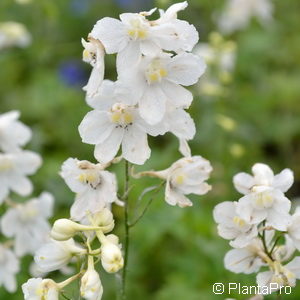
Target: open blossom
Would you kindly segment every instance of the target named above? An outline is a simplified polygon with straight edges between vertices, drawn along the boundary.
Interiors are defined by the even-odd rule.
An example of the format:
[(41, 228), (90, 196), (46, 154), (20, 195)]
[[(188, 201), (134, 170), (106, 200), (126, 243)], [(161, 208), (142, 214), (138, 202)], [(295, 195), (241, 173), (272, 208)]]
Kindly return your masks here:
[(41, 272), (49, 272), (60, 269), (67, 265), (73, 256), (73, 255), (77, 255), (84, 254), (85, 250), (76, 244), (73, 239), (70, 239), (66, 241), (59, 241), (51, 240), (47, 243), (42, 246), (36, 253), (34, 259), (38, 267)]
[(27, 300), (58, 300), (59, 298), (59, 288), (58, 286), (53, 280), (49, 279), (36, 278), (32, 278), (22, 285), (22, 290), (24, 295), (24, 299)]
[(8, 195), (10, 190), (11, 190), (22, 196), (28, 196), (32, 191), (32, 184), (26, 176), (34, 174), (41, 164), (41, 159), (39, 155), (33, 152), (29, 151), (19, 151), (12, 153), (0, 153), (0, 204)]
[(193, 100), (192, 94), (182, 86), (189, 86), (196, 83), (205, 70), (205, 64), (203, 59), (190, 53), (182, 53), (171, 57), (168, 53), (160, 53), (155, 56), (151, 55), (143, 57), (137, 65), (128, 70), (128, 68), (118, 68), (119, 79), (125, 83), (133, 89), (138, 97), (139, 111), (142, 118), (151, 125), (156, 124), (162, 121), (169, 105), (182, 108), (188, 108)]
[(19, 147), (23, 146), (30, 140), (31, 136), (31, 130), (25, 125), (18, 120), (20, 113), (19, 111), (11, 111), (0, 115), (0, 149), (5, 152), (11, 151), (15, 151), (19, 149)]
[(98, 93), (100, 87), (102, 83), (104, 76), (104, 71), (105, 67), (104, 64), (104, 60), (105, 52), (103, 46), (100, 41), (96, 40), (89, 36), (88, 41), (82, 40), (82, 44), (84, 48), (83, 55), (83, 61), (89, 63), (93, 68), (91, 75), (87, 84), (83, 89), (87, 92), (87, 95), (92, 96)]
[(14, 245), (16, 254), (22, 256), (28, 253), (33, 254), (43, 243), (47, 241), (50, 229), (50, 226), (47, 219), (52, 216), (54, 199), (52, 195), (48, 193), (43, 193), (38, 197), (22, 204), (17, 204), (16, 207), (10, 208), (3, 216), (1, 220), (1, 230), (4, 235), (8, 237), (14, 237), (15, 241)]
[(167, 169), (162, 171), (152, 172), (153, 171), (147, 172), (150, 176), (158, 177), (166, 180), (166, 184), (165, 197), (166, 202), (171, 205), (177, 205), (181, 207), (192, 206), (192, 202), (184, 195), (193, 194), (202, 195), (207, 193), (212, 187), (205, 182), (209, 178), (212, 168), (209, 161), (200, 156), (193, 156), (191, 157), (185, 157), (180, 159), (171, 165), (171, 167)]
[(235, 188), (241, 193), (245, 195), (255, 191), (255, 189), (263, 187), (271, 189), (278, 190), (284, 193), (292, 186), (294, 180), (293, 173), (290, 169), (285, 169), (278, 174), (276, 176), (267, 164), (257, 163), (252, 167), (253, 176), (243, 172), (239, 173), (234, 176), (233, 180)]
[(258, 254), (262, 249), (262, 244), (260, 240), (256, 239), (251, 242), (251, 244), (243, 248), (233, 249), (227, 252), (224, 258), (224, 262), (225, 268), (235, 273), (240, 273), (249, 274), (257, 272), (260, 268), (260, 267), (265, 265), (264, 261), (261, 258)]
[(114, 174), (104, 170), (104, 166), (100, 164), (94, 164), (87, 161), (82, 161), (73, 158), (69, 158), (63, 163), (61, 173), (60, 173), (71, 190), (77, 194), (75, 201), (71, 208), (71, 216), (73, 220), (80, 221), (86, 217), (88, 213), (93, 213), (99, 211), (111, 203), (117, 200), (117, 182)]
[(10, 21), (8, 22), (1, 22), (0, 25), (0, 50), (4, 48), (13, 47), (19, 47), (23, 48), (29, 46), (32, 40), (31, 35), (23, 24), (16, 22)]
[(214, 210), (214, 218), (218, 225), (218, 231), (219, 235), (225, 239), (233, 240), (230, 243), (231, 246), (237, 248), (242, 248), (248, 245), (258, 234), (257, 226), (248, 223), (237, 214), (236, 210), (237, 202), (224, 202), (217, 205)]
[(246, 195), (240, 199), (237, 206), (237, 211), (243, 219), (252, 224), (257, 224), (265, 220), (267, 221), (268, 225), (272, 226), (276, 229), (285, 231), (290, 221), (290, 217), (289, 213), (291, 206), (290, 200), (285, 197), (284, 193), (289, 189), (293, 182), (293, 174), (291, 170), (287, 169), (283, 170), (282, 172), (275, 176), (272, 170), (266, 164), (257, 163), (251, 168), (254, 176), (244, 173), (240, 173), (235, 176), (233, 181), (236, 189), (241, 193)]
[(193, 47), (198, 41), (198, 34), (194, 26), (185, 21), (177, 20), (177, 12), (184, 9), (188, 4), (184, 2), (171, 6), (166, 12), (161, 14), (161, 16), (158, 20), (150, 21), (145, 17), (150, 15), (156, 10), (154, 9), (148, 12), (136, 13), (124, 13), (120, 15), (120, 20), (106, 17), (98, 21), (90, 34), (90, 36), (101, 41), (105, 48), (107, 54), (118, 53), (117, 60), (118, 67), (123, 66), (131, 66), (138, 62), (142, 54), (146, 55), (158, 53), (161, 49), (178, 52), (185, 51), (191, 51)]
[(251, 224), (257, 224), (263, 221), (267, 221), (268, 225), (276, 229), (281, 231), (285, 231), (290, 222), (290, 217), (289, 212), (291, 207), (291, 203), (289, 199), (285, 197), (281, 191), (263, 187), (257, 187), (255, 192), (246, 195), (239, 200), (237, 207), (237, 211), (242, 218), (247, 222)]
[(256, 17), (263, 25), (269, 23), (272, 19), (273, 6), (271, 0), (227, 0), (225, 8), (223, 12), (220, 16), (218, 20), (218, 26), (220, 31), (226, 33), (231, 33), (237, 30), (247, 27), (252, 17)]
[(108, 110), (99, 110), (97, 109), (90, 112), (85, 116), (79, 127), (80, 136), (85, 143), (96, 145), (94, 153), (96, 159), (101, 163), (106, 163), (112, 160), (117, 154), (121, 145), (122, 147), (122, 156), (127, 160), (135, 164), (143, 164), (150, 156), (150, 149), (147, 140), (147, 134), (156, 136), (165, 132), (163, 128), (148, 125), (140, 116), (136, 106), (129, 105), (122, 103), (116, 103)]
[(3, 245), (0, 244), (0, 286), (4, 286), (7, 291), (11, 293), (15, 292), (17, 289), (17, 285), (15, 275), (19, 272), (20, 268), (19, 265), (19, 261), (13, 252), (9, 249)]
[[(275, 261), (271, 267), (270, 271), (261, 272), (257, 274), (257, 278), (256, 278), (258, 286), (269, 286), (273, 283), (277, 284), (279, 288), (283, 286), (289, 286), (294, 287), (296, 284), (296, 280), (300, 278), (300, 256), (296, 256), (292, 261), (285, 265), (282, 265), (279, 261)], [(268, 289), (274, 293), (275, 289)]]

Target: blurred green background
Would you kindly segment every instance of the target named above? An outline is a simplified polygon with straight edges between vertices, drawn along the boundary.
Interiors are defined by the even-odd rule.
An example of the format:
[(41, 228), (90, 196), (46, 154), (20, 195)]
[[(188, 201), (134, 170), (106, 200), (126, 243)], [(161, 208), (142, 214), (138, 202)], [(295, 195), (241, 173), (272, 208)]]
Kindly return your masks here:
[[(216, 282), (240, 282), (244, 284), (255, 284), (255, 275), (234, 274), (224, 269), (223, 257), (230, 248), (227, 242), (218, 237), (212, 215), (212, 209), (217, 203), (227, 200), (238, 200), (240, 196), (233, 188), (232, 176), (239, 171), (249, 171), (254, 162), (266, 162), (277, 172), (286, 167), (294, 169), (296, 181), (287, 195), (294, 201), (300, 194), (300, 40), (300, 2), (296, 0), (283, 1), (275, 0), (274, 22), (267, 28), (263, 28), (254, 19), (248, 28), (229, 37), (237, 43), (237, 59), (232, 81), (225, 97), (209, 97), (198, 95), (194, 87), (195, 99), (190, 110), (198, 129), (195, 139), (190, 143), (194, 155), (198, 154), (210, 160), (214, 168), (211, 180), (214, 189), (207, 195), (200, 197), (192, 197), (195, 206), (184, 209), (169, 206), (163, 201), (163, 192), (157, 196), (147, 214), (132, 231), (129, 264), (128, 299), (177, 300), (194, 300), (225, 299), (225, 295), (217, 296), (212, 293), (212, 284)], [(55, 218), (67, 217), (74, 197), (58, 174), (62, 162), (69, 157), (93, 160), (93, 147), (81, 143), (77, 128), (83, 117), (90, 109), (84, 101), (84, 93), (81, 88), (87, 80), (91, 67), (81, 62), (82, 49), (80, 39), (88, 34), (97, 20), (106, 16), (117, 17), (120, 12), (145, 10), (154, 6), (165, 8), (176, 1), (116, 0), (34, 0), (28, 5), (19, 5), (11, 0), (0, 0), (0, 21), (17, 21), (25, 24), (33, 36), (33, 42), (28, 48), (22, 49), (13, 48), (0, 50), (0, 112), (17, 109), (22, 113), (21, 120), (33, 128), (33, 141), (26, 147), (42, 154), (44, 161), (43, 166), (33, 178), (35, 185), (34, 196), (45, 190), (54, 194), (56, 199)], [(223, 0), (189, 0), (189, 7), (180, 16), (196, 26), (200, 33), (200, 40), (205, 43), (210, 32), (216, 30), (212, 15), (223, 7)], [(180, 156), (177, 150), (178, 143), (175, 137), (168, 134), (162, 137), (149, 139), (152, 150), (152, 158), (138, 170), (166, 168)], [(114, 276), (100, 272), (104, 288), (103, 300), (114, 299), (116, 285)], [(135, 187), (129, 197), (133, 201), (144, 188), (157, 182), (153, 179), (132, 180)], [(122, 219), (122, 209), (114, 208), (117, 226), (114, 232), (123, 238)], [(107, 78), (115, 78), (114, 57), (108, 57), (106, 73)], [(18, 276), (19, 285), (28, 279), (28, 258), (23, 265), (22, 271)], [(0, 299), (23, 299), (21, 290), (11, 296), (1, 289)], [(225, 127), (217, 121), (220, 114), (232, 119), (234, 126)], [(121, 192), (123, 164), (111, 168), (118, 173)], [(300, 290), (298, 286), (290, 297), (285, 295), (283, 299), (300, 299)], [(62, 280), (63, 276), (55, 272), (50, 276), (56, 280)], [(245, 296), (229, 295), (233, 298), (245, 300)], [(274, 295), (265, 299), (275, 299)]]

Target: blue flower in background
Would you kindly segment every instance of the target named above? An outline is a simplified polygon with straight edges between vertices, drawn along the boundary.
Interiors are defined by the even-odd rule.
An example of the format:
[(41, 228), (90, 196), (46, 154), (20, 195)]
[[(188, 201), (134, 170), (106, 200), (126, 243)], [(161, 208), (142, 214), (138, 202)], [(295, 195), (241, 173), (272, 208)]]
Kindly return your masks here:
[(72, 0), (70, 3), (70, 8), (74, 15), (81, 16), (87, 13), (91, 5), (94, 0)]
[(131, 10), (136, 12), (145, 10), (153, 7), (153, 0), (115, 0), (116, 3), (121, 7), (127, 9), (131, 9)]
[(69, 60), (71, 61), (66, 61), (62, 63), (59, 67), (59, 76), (64, 83), (69, 86), (76, 86), (81, 87), (86, 84), (88, 79), (87, 75), (82, 66), (82, 65), (81, 61), (73, 60)]

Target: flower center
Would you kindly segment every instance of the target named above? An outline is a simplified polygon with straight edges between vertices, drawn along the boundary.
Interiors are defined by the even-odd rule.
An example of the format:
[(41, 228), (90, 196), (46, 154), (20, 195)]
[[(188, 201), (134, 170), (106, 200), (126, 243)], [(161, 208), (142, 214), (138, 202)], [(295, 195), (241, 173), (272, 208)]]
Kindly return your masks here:
[(120, 104), (118, 103), (114, 105), (111, 110), (111, 121), (116, 124), (116, 128), (117, 127), (127, 128), (128, 126), (133, 124), (134, 118), (133, 112), (131, 108), (123, 104)]
[(4, 154), (2, 157), (0, 153), (0, 172), (3, 172), (11, 170), (13, 167), (13, 163), (11, 158), (5, 156)]
[(246, 223), (243, 219), (237, 216), (236, 215), (233, 219), (233, 223), (238, 227), (243, 227)]
[(97, 170), (89, 169), (91, 170), (86, 170), (82, 173), (79, 175), (77, 179), (82, 183), (87, 184), (94, 189), (96, 189), (101, 182), (101, 178)]
[(148, 33), (146, 26), (142, 23), (142, 21), (138, 19), (134, 19), (130, 21), (130, 27), (127, 32), (130, 37), (134, 40), (142, 40), (148, 37)]
[(258, 194), (255, 197), (255, 204), (257, 208), (268, 208), (272, 206), (274, 201), (273, 196), (266, 192), (263, 192)]
[(160, 60), (158, 59), (154, 59), (148, 66), (145, 73), (146, 78), (149, 84), (160, 82), (161, 82), (162, 79), (168, 75), (168, 73), (167, 71)]

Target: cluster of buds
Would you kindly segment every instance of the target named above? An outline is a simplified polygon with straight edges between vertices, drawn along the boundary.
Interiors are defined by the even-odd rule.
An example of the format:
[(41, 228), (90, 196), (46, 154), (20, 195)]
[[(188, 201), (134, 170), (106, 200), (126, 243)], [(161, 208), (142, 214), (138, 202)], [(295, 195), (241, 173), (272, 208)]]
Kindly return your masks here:
[[(295, 250), (300, 250), (300, 214), (297, 208), (293, 215), (290, 214), (291, 202), (284, 194), (291, 186), (293, 182), (293, 172), (287, 168), (275, 176), (269, 166), (257, 162), (252, 168), (253, 176), (246, 173), (240, 173), (234, 176), (233, 182), (237, 190), (244, 195), (238, 202), (224, 202), (217, 205), (214, 210), (214, 218), (218, 225), (218, 234), (225, 239), (230, 240), (230, 244), (234, 249), (230, 250), (225, 256), (224, 262), (227, 269), (233, 272), (249, 274), (258, 272), (256, 279), (262, 294), (269, 294), (277, 291), (286, 286), (293, 287), (296, 285), (296, 279), (300, 279), (300, 256), (294, 257)], [(261, 272), (261, 267), (268, 267), (269, 270)]]
[(118, 237), (113, 234), (108, 234), (114, 229), (114, 221), (112, 213), (109, 209), (105, 208), (96, 213), (88, 215), (86, 222), (88, 224), (83, 224), (67, 219), (59, 219), (54, 222), (50, 235), (52, 239), (36, 252), (35, 261), (38, 267), (42, 272), (46, 273), (60, 269), (75, 261), (80, 262), (80, 270), (74, 275), (59, 284), (50, 279), (32, 278), (22, 286), (25, 299), (42, 299), (51, 292), (52, 297), (51, 300), (59, 299), (59, 294), (64, 292), (64, 287), (75, 280), (80, 279), (80, 294), (85, 299), (101, 299), (103, 293), (103, 289), (99, 274), (95, 268), (96, 264), (101, 261), (104, 270), (109, 273), (117, 273), (123, 266), (124, 262)]

